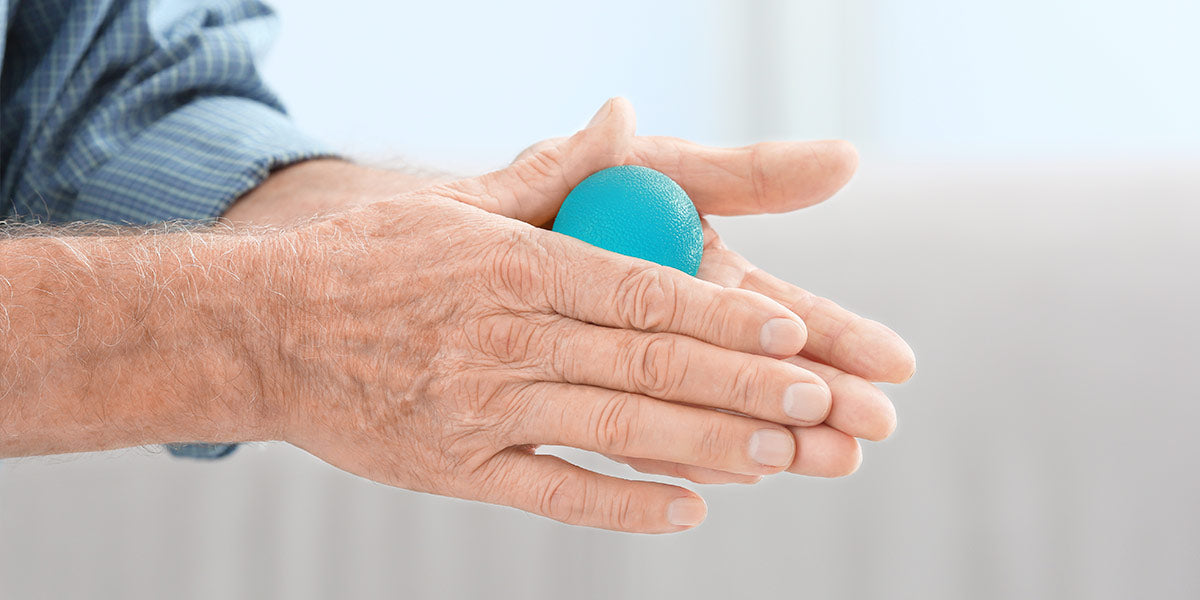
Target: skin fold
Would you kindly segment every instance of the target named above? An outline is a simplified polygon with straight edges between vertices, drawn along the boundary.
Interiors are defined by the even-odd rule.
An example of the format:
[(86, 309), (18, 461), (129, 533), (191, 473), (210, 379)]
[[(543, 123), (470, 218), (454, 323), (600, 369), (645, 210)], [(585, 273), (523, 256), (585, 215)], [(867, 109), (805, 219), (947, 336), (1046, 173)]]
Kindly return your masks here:
[(475, 178), (435, 181), (333, 160), (311, 160), (282, 170), (234, 204), (217, 230), (98, 236), (48, 232), (0, 240), (0, 346), (30, 349), (1, 363), (8, 413), (0, 423), (0, 456), (70, 452), (179, 441), (285, 440), (342, 469), (392, 486), (516, 507), (572, 524), (643, 533), (675, 532), (700, 524), (707, 510), (698, 494), (679, 486), (604, 476), (536, 451), (539, 445), (565, 445), (606, 454), (641, 470), (705, 482), (750, 482), (781, 471), (820, 476), (847, 475), (862, 461), (857, 438), (882, 439), (895, 427), (895, 410), (873, 381), (903, 382), (915, 370), (912, 352), (893, 331), (762, 272), (725, 246), (707, 222), (700, 277), (603, 251), (544, 229), (573, 185), (608, 165), (639, 164), (664, 171), (688, 191), (703, 216), (785, 212), (820, 202), (845, 184), (855, 167), (855, 151), (842, 142), (772, 143), (737, 149), (712, 149), (673, 139), (636, 137), (629, 103), (614, 98), (576, 135), (535, 145), (507, 168)]

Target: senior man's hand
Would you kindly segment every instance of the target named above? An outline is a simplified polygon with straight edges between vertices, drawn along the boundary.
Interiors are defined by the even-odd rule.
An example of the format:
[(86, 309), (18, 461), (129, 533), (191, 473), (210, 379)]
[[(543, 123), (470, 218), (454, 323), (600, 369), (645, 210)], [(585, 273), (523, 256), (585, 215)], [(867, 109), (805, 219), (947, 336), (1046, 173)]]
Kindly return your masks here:
[[(570, 188), (590, 172), (618, 164), (643, 164), (667, 173), (687, 189), (702, 214), (730, 215), (786, 211), (814, 204), (834, 194), (850, 177), (857, 161), (853, 148), (843, 142), (771, 143), (736, 149), (709, 148), (670, 138), (634, 137), (633, 110), (620, 98), (605, 104), (588, 128), (573, 137), (543, 141), (523, 153), (510, 168), (482, 177), (427, 187), (428, 178), (329, 161), (312, 161), (280, 172), (237, 204), (226, 216), (233, 222), (284, 223), (315, 212), (334, 212), (381, 198), (396, 197), (400, 190), (425, 188), (421, 194), (399, 197), (401, 204), (447, 198), (541, 227), (547, 227)], [(768, 295), (810, 321), (809, 342), (802, 352), (784, 357), (784, 361), (801, 368), (793, 373), (801, 377), (789, 398), (793, 411), (807, 409), (811, 415), (801, 421), (732, 406), (778, 402), (778, 389), (761, 398), (747, 383), (762, 380), (762, 361), (731, 362), (713, 370), (707, 359), (694, 359), (689, 344), (664, 343), (594, 352), (598, 387), (633, 391), (655, 399), (749, 414), (789, 427), (797, 447), (788, 471), (809, 475), (836, 476), (853, 472), (862, 458), (856, 438), (883, 439), (894, 429), (895, 411), (886, 396), (868, 381), (904, 381), (913, 371), (912, 351), (890, 330), (760, 271), (725, 246), (704, 218), (705, 252), (698, 277), (731, 289), (739, 288)], [(721, 468), (692, 457), (676, 460), (611, 452), (606, 453), (642, 471), (684, 477), (700, 483), (755, 482), (762, 474)], [(436, 210), (422, 208), (413, 218), (429, 222)], [(533, 358), (509, 359), (518, 366)], [(731, 398), (716, 402), (710, 399), (721, 394)], [(643, 364), (643, 375), (629, 372)], [(472, 231), (457, 234), (466, 241)], [(625, 384), (612, 382), (626, 376)]]
[[(714, 151), (671, 140), (634, 138), (632, 112), (620, 101), (608, 104), (587, 129), (495, 173), (397, 195), (398, 176), (334, 161), (312, 161), (278, 174), (229, 212), (254, 221), (287, 222), (287, 211), (265, 211), (282, 198), (294, 201), (293, 215), (363, 204), (288, 228), (239, 231), (35, 226), (0, 230), (0, 346), (24, 349), (0, 364), (8, 408), (0, 424), (0, 456), (23, 456), (185, 441), (287, 440), (349, 471), (397, 486), (515, 506), (572, 523), (643, 532), (677, 531), (702, 521), (706, 507), (696, 494), (674, 486), (604, 477), (534, 451), (539, 444), (568, 445), (621, 457), (647, 470), (671, 470), (693, 478), (753, 478), (787, 468), (807, 473), (857, 454), (838, 450), (843, 439), (820, 421), (837, 422), (838, 381), (856, 381), (844, 372), (899, 379), (911, 372), (911, 355), (892, 333), (756, 272), (708, 234), (703, 279), (602, 250), (528, 224), (543, 224), (574, 185), (596, 170), (633, 159), (666, 171), (688, 188), (703, 212), (739, 212), (738, 204), (721, 205), (746, 187), (737, 165), (759, 164), (751, 173), (775, 173), (762, 151)], [(795, 312), (757, 289), (807, 314), (814, 327), (811, 336)], [(759, 201), (768, 204), (771, 186), (757, 185)], [(857, 417), (852, 414), (838, 427), (851, 432)], [(648, 143), (669, 151), (643, 155)], [(834, 408), (826, 381), (835, 382)]]
[[(263, 398), (279, 399), (283, 407), (275, 436), (300, 446), (334, 465), (376, 481), (416, 490), (509, 505), (570, 523), (640, 532), (671, 532), (700, 523), (707, 509), (695, 493), (675, 486), (607, 477), (534, 451), (538, 445), (551, 444), (750, 477), (779, 472), (794, 465), (794, 436), (787, 426), (819, 425), (829, 412), (829, 390), (818, 374), (780, 359), (798, 354), (808, 337), (802, 319), (762, 293), (709, 283), (666, 267), (623, 256), (476, 207), (494, 205), (533, 205), (545, 197), (561, 198), (582, 179), (623, 155), (633, 141), (631, 124), (622, 111), (610, 111), (552, 153), (537, 154), (502, 171), (440, 185), (334, 215), (284, 233), (276, 244), (281, 277), (292, 282), (270, 304), (280, 334), (265, 371)], [(803, 403), (789, 402), (803, 388)]]
[[(785, 360), (819, 375), (832, 391), (832, 407), (823, 425), (791, 426), (797, 442), (796, 458), (788, 471), (805, 475), (838, 476), (852, 473), (861, 463), (861, 450), (855, 438), (882, 440), (895, 429), (896, 413), (891, 401), (870, 381), (899, 383), (908, 379), (916, 368), (912, 350), (889, 328), (843, 309), (835, 303), (771, 276), (726, 247), (703, 214), (734, 215), (787, 212), (824, 201), (846, 184), (857, 166), (857, 155), (852, 146), (841, 141), (764, 143), (737, 149), (710, 148), (668, 137), (631, 137), (628, 144), (607, 146), (610, 164), (636, 164), (654, 168), (671, 176), (689, 193), (701, 215), (706, 245), (698, 277), (720, 285), (763, 293), (790, 308), (806, 321), (810, 337), (802, 352)], [(494, 212), (544, 227), (552, 221), (564, 196), (555, 192), (509, 199), (466, 195), (461, 198)], [(612, 455), (642, 472), (680, 476), (699, 483), (754, 482), (760, 477), (716, 471), (692, 465)], [(600, 141), (584, 132), (573, 138), (552, 139), (536, 144), (519, 155), (516, 164), (529, 163), (522, 168), (547, 169)], [(617, 120), (630, 137), (634, 127), (634, 113), (626, 101), (617, 97), (604, 105), (596, 117)]]

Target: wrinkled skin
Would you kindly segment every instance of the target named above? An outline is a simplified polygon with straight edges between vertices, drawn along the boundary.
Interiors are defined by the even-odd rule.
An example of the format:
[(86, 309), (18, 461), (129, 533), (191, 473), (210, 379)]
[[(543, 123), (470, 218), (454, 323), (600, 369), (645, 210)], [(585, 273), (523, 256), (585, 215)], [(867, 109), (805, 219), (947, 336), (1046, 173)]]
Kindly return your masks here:
[[(705, 221), (705, 252), (698, 279), (664, 267), (603, 251), (544, 229), (570, 189), (589, 174), (615, 164), (641, 164), (664, 171), (683, 185), (704, 215), (786, 211), (822, 200), (841, 186), (853, 171), (853, 151), (839, 143), (730, 150), (705, 149), (676, 140), (634, 137), (632, 110), (619, 98), (609, 102), (581, 133), (535, 146), (504, 171), (439, 185), (332, 216), (286, 233), (280, 247), (299, 253), (305, 267), (282, 297), (278, 356), (288, 374), (266, 397), (287, 398), (279, 428), (281, 437), (350, 472), (390, 485), (510, 506), (574, 524), (645, 533), (677, 532), (703, 521), (706, 508), (697, 494), (678, 486), (603, 476), (535, 451), (540, 444), (564, 445), (607, 454), (645, 472), (675, 475), (699, 482), (751, 482), (780, 471), (829, 477), (853, 472), (862, 458), (856, 438), (883, 439), (895, 426), (892, 405), (868, 380), (903, 381), (913, 370), (912, 353), (893, 332), (757, 270), (724, 246)], [(783, 398), (793, 384), (805, 386), (799, 411), (785, 412)]]
[[(888, 437), (896, 427), (896, 410), (885, 394), (870, 382), (902, 383), (915, 372), (915, 356), (902, 339), (885, 326), (849, 312), (832, 302), (769, 275), (726, 246), (704, 216), (708, 214), (725, 216), (789, 212), (827, 200), (847, 183), (857, 167), (857, 154), (850, 144), (839, 141), (793, 143), (775, 142), (734, 149), (709, 148), (674, 138), (635, 137), (614, 160), (614, 164), (638, 164), (664, 171), (683, 186), (701, 213), (705, 250), (697, 277), (724, 286), (763, 293), (788, 307), (808, 322), (811, 336), (801, 354), (785, 359), (820, 376), (832, 391), (833, 403), (826, 422), (819, 426), (793, 428), (799, 449), (791, 473), (834, 478), (854, 472), (861, 463), (861, 450), (855, 438), (879, 441)], [(759, 478), (683, 464), (609, 455), (643, 472), (685, 478), (698, 483), (755, 483)], [(534, 210), (519, 211), (511, 207), (496, 211), (546, 227), (561, 201), (548, 197)], [(556, 154), (568, 139), (560, 138), (537, 143), (519, 154), (518, 162), (542, 153)], [(618, 110), (633, 111), (618, 98)]]

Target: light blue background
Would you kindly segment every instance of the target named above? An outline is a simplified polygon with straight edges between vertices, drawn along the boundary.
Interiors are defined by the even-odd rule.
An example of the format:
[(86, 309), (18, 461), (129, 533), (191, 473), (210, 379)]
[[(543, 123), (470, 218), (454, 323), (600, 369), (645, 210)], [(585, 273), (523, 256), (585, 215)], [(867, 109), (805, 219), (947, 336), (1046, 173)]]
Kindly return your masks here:
[[(0, 598), (741, 598), (1104, 599), (1200, 597), (1200, 454), (1195, 441), (1200, 405), (1196, 384), (1200, 238), (1199, 7), (1196, 2), (866, 0), (591, 2), (401, 2), (286, 0), (281, 40), (265, 67), (302, 126), (361, 156), (471, 172), (504, 164), (531, 141), (572, 132), (612, 94), (632, 98), (644, 131), (730, 145), (768, 138), (848, 137), (863, 150), (860, 172), (847, 190), (825, 204), (788, 215), (713, 220), (728, 244), (773, 274), (893, 326), (911, 342), (918, 356), (918, 375), (904, 386), (884, 386), (897, 405), (899, 428), (885, 443), (865, 443), (862, 469), (845, 480), (774, 476), (755, 486), (696, 486), (710, 504), (709, 522), (687, 534), (651, 538), (567, 527), (517, 511), (387, 488), (346, 474), (286, 444), (248, 444), (224, 462), (197, 464), (142, 450), (6, 461), (0, 483)], [(577, 451), (563, 454), (590, 468), (631, 478), (635, 472)]]
[(520, 0), (505, 2), (380, 2), (349, 0), (334, 5), (310, 0), (280, 0), (285, 27), (265, 70), (303, 126), (349, 150), (465, 170), (497, 166), (534, 140), (567, 133), (582, 125), (608, 95), (625, 95), (633, 100), (643, 133), (673, 135), (714, 143), (733, 144), (772, 138), (846, 137), (880, 158), (963, 159), (973, 157), (1002, 160), (1112, 158), (1141, 160), (1200, 155), (1200, 3), (1182, 0), (961, 2), (952, 0), (658, 1), (615, 0), (601, 3)]

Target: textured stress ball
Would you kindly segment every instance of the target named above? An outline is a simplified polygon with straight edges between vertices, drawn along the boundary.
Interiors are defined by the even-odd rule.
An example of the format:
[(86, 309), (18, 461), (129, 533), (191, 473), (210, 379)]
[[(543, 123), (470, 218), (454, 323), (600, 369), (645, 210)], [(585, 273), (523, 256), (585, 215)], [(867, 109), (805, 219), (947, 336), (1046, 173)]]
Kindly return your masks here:
[(698, 271), (703, 249), (703, 235), (698, 214), (691, 200), (682, 188), (663, 173), (642, 166), (616, 166), (598, 171), (584, 180), (570, 192), (561, 207), (553, 225), (553, 231), (571, 236), (607, 250), (669, 266), (694, 276)]

